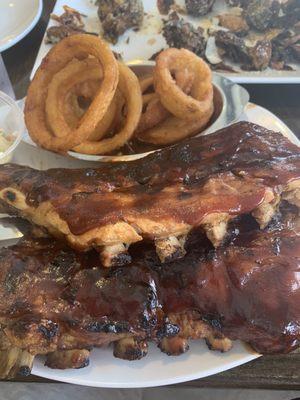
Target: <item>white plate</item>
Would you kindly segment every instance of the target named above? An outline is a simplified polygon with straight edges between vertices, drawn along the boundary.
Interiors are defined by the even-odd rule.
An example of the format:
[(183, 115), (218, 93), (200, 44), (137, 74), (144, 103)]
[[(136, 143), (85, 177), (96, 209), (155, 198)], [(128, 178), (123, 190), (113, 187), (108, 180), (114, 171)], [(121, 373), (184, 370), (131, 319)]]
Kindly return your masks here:
[[(80, 370), (53, 370), (43, 366), (43, 359), (38, 357), (35, 361), (32, 373), (38, 376), (55, 380), (82, 385), (98, 387), (125, 388), (150, 387), (178, 383), (209, 376), (243, 364), (257, 358), (259, 354), (251, 352), (249, 348), (236, 341), (233, 348), (230, 352), (223, 354), (217, 352), (209, 351), (203, 341), (193, 341), (190, 347), (190, 351), (180, 357), (169, 357), (159, 351), (154, 345), (150, 346), (148, 356), (141, 360), (131, 362), (113, 358), (112, 349), (96, 349), (92, 351), (90, 366)], [(91, 165), (90, 163), (61, 156), (21, 142), (14, 155), (14, 162), (42, 169), (57, 167), (81, 167)], [(243, 119), (263, 125), (272, 130), (280, 131), (293, 142), (299, 145), (299, 141), (286, 125), (272, 113), (259, 106), (248, 103)]]
[[(156, 6), (156, 0), (143, 0), (144, 5), (144, 9), (147, 15), (145, 16), (142, 28), (136, 32), (129, 30), (120, 37), (117, 45), (111, 47), (117, 52), (121, 53), (125, 62), (129, 62), (138, 63), (147, 61), (155, 53), (163, 48), (167, 47), (165, 40), (161, 33), (162, 22), (161, 19), (166, 17), (160, 15)], [(294, 71), (277, 71), (269, 69), (262, 71), (253, 71), (249, 72), (243, 71), (236, 73), (221, 73), (225, 76), (238, 83), (300, 83), (300, 64), (293, 66), (297, 69)], [(63, 5), (67, 4), (88, 16), (85, 20), (87, 31), (99, 33), (101, 25), (97, 16), (97, 8), (94, 0), (57, 0), (54, 10), (55, 14), (60, 15), (63, 11)], [(205, 28), (213, 15), (217, 15), (228, 9), (224, 0), (217, 0), (213, 8), (213, 12), (201, 18), (183, 17), (197, 26), (199, 25)], [(43, 42), (42, 42), (33, 70), (34, 72), (40, 64), (42, 59), (47, 53), (52, 46)], [(184, 0), (176, 0), (176, 4), (184, 4)], [(56, 25), (54, 21), (50, 20), (49, 26)]]
[(112, 347), (104, 350), (99, 349), (93, 350), (89, 366), (80, 370), (52, 370), (44, 366), (40, 360), (35, 362), (33, 370), (33, 374), (47, 378), (74, 384), (97, 387), (126, 388), (153, 387), (179, 383), (215, 374), (248, 362), (258, 357), (259, 355), (247, 351), (243, 344), (239, 343), (235, 343), (234, 348), (228, 353), (219, 353), (208, 350), (204, 342), (198, 341), (190, 342), (190, 350), (182, 356), (168, 356), (158, 350), (154, 345), (149, 345), (149, 353), (144, 359), (137, 361), (126, 361), (114, 358), (112, 354)]
[(40, 17), (42, 10), (42, 0), (0, 0), (0, 52), (4, 51), (15, 44), (28, 34), (35, 25)]

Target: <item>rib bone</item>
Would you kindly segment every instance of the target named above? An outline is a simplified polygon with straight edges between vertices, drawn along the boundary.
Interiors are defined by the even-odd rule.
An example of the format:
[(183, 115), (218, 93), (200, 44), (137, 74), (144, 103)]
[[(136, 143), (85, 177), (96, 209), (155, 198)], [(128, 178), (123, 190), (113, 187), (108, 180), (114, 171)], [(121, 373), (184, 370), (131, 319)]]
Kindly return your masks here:
[(214, 247), (218, 247), (222, 242), (226, 235), (227, 231), (227, 226), (230, 219), (230, 215), (226, 213), (212, 213), (205, 218), (201, 226), (204, 230), (205, 231), (208, 238), (212, 243)]
[(128, 253), (128, 246), (126, 246), (122, 243), (121, 243), (109, 246), (105, 246), (102, 250), (101, 255), (101, 260), (104, 267), (118, 266), (130, 263), (131, 259), (130, 255)]
[(32, 368), (34, 356), (30, 354), (25, 350), (15, 347), (11, 347), (7, 349), (0, 351), (0, 379), (10, 379), (18, 375), (26, 376), (30, 375)]
[(186, 253), (184, 246), (186, 238), (186, 236), (177, 237), (172, 235), (167, 238), (163, 239), (159, 239), (155, 240), (155, 245), (157, 254), (161, 262), (163, 263), (173, 261), (171, 260), (182, 258)]
[(268, 226), (268, 225), (276, 213), (278, 209), (279, 205), (281, 199), (279, 195), (276, 195), (274, 199), (271, 202), (265, 201), (255, 209), (252, 213), (253, 217), (255, 218), (259, 225), (261, 229), (263, 229)]
[(61, 350), (53, 352), (48, 354), (46, 359), (45, 366), (54, 369), (78, 369), (83, 368), (89, 365), (89, 359), (90, 351), (85, 349), (75, 349), (73, 350)]
[(133, 337), (128, 337), (115, 342), (114, 343), (114, 356), (125, 360), (137, 360), (142, 358), (146, 356), (148, 352), (148, 345), (146, 341), (144, 340), (139, 340)]

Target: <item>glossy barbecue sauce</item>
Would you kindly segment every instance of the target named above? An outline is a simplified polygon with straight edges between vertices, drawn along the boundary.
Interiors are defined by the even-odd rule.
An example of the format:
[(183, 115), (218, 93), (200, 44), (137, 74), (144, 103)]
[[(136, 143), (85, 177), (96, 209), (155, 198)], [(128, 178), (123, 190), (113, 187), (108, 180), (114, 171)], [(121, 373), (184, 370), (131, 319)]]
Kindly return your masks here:
[(25, 194), (28, 205), (37, 206), (44, 201), (50, 201), (62, 219), (66, 221), (72, 233), (78, 235), (96, 227), (119, 221), (126, 221), (130, 223), (140, 216), (156, 221), (170, 217), (174, 221), (195, 225), (200, 224), (205, 215), (214, 212), (227, 212), (233, 215), (249, 212), (254, 209), (264, 200), (267, 186), (275, 190), (300, 177), (300, 157), (299, 148), (291, 143), (281, 135), (251, 123), (240, 122), (210, 135), (191, 139), (149, 155), (145, 158), (129, 162), (104, 163), (96, 169), (86, 169), (74, 170), (54, 169), (46, 171), (35, 171), (28, 168), (9, 165), (0, 167), (0, 188), (12, 185), (17, 187)]
[(162, 265), (159, 261), (153, 247), (144, 243), (131, 247), (133, 263), (126, 267), (107, 269), (101, 267), (96, 252), (79, 254), (50, 239), (41, 239), (18, 245), (1, 253), (1, 265), (0, 316), (20, 320), (36, 319), (39, 315), (56, 323), (59, 331), (67, 331), (91, 344), (103, 343), (103, 336), (132, 332), (156, 341), (160, 338), (170, 313), (184, 313), (191, 310), (198, 311), (199, 318), (207, 322), (216, 330), (233, 339), (241, 339), (249, 343), (257, 350), (264, 353), (287, 352), (298, 346), (300, 339), (300, 239), (295, 232), (295, 210), (290, 207), (266, 231), (260, 231), (252, 218), (244, 216), (230, 226), (228, 241), (224, 247), (214, 250), (201, 231), (193, 231), (188, 241), (186, 258)]

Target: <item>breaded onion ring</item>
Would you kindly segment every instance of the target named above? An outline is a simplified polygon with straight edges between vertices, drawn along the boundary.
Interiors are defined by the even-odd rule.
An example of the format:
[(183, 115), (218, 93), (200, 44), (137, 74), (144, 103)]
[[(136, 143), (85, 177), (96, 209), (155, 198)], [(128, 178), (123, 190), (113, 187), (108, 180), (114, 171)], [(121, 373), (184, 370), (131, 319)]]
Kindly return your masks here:
[[(28, 131), (33, 141), (45, 148), (50, 150), (64, 152), (72, 148), (88, 138), (94, 130), (105, 114), (110, 104), (115, 93), (118, 82), (118, 67), (116, 59), (106, 43), (96, 36), (85, 34), (77, 34), (65, 38), (52, 48), (42, 62), (33, 79), (29, 87), (25, 105), (25, 120)], [(54, 137), (47, 123), (45, 115), (45, 103), (47, 94), (48, 86), (54, 75), (66, 66), (72, 59), (81, 57), (85, 54), (94, 56), (101, 65), (103, 72), (103, 79), (99, 90), (80, 122), (78, 128), (72, 130), (65, 121), (64, 126), (64, 137)]]
[(152, 85), (153, 87), (153, 75), (151, 75), (140, 79), (139, 81), (142, 93), (146, 92)]
[(116, 99), (117, 93), (115, 93), (115, 95), (110, 104), (107, 111), (104, 116), (103, 118), (89, 137), (88, 140), (99, 140), (105, 136), (110, 130), (111, 128), (114, 124), (114, 120), (117, 108)]
[(142, 95), (142, 97), (143, 107), (148, 105), (152, 100), (157, 99), (158, 99), (158, 97), (156, 93), (154, 92), (152, 93), (147, 93)]
[(111, 127), (110, 128), (111, 132), (115, 132), (118, 130), (120, 130), (123, 125), (126, 118), (125, 113), (125, 99), (124, 97), (118, 88), (115, 95), (116, 107), (116, 109)]
[(213, 112), (213, 105), (210, 110), (203, 117), (193, 121), (189, 121), (183, 120), (173, 116), (168, 118), (160, 124), (153, 128), (143, 132), (137, 133), (137, 138), (141, 141), (152, 144), (157, 145), (166, 145), (173, 144), (190, 136), (192, 136), (200, 132), (208, 123), (210, 119)]
[[(165, 120), (170, 114), (168, 110), (162, 105), (157, 95), (146, 104), (146, 110), (142, 114), (137, 128), (137, 132), (142, 132), (156, 126)], [(148, 96), (152, 94), (147, 94), (143, 96)]]
[[(63, 114), (66, 121), (70, 127), (75, 128), (79, 123), (80, 119), (86, 111), (86, 109), (81, 108), (78, 102), (78, 97), (83, 97), (91, 102), (94, 97), (92, 90), (90, 95), (87, 95), (85, 88), (87, 88), (85, 84), (81, 91), (81, 86), (76, 90), (77, 94), (72, 93), (68, 93), (66, 100), (63, 106)], [(115, 122), (115, 116), (117, 108), (116, 99), (116, 93), (108, 109), (103, 118), (89, 137), (89, 140), (98, 140), (105, 136), (108, 133)], [(91, 85), (95, 84), (97, 89), (100, 86), (95, 82), (90, 82)]]
[[(67, 134), (64, 130), (64, 126), (69, 123), (65, 121), (64, 116), (62, 112), (66, 98), (71, 89), (76, 96), (94, 97), (99, 89), (101, 80), (103, 76), (101, 65), (93, 58), (88, 58), (84, 60), (73, 59), (65, 67), (55, 74), (49, 84), (48, 89), (45, 106), (46, 117), (48, 126), (51, 128), (53, 134), (57, 137), (63, 137)], [(75, 108), (77, 116), (81, 118), (85, 112), (81, 112), (79, 106), (77, 108), (74, 99), (75, 96), (71, 99), (73, 108)], [(94, 91), (90, 84), (92, 80), (99, 82), (99, 86)]]
[[(75, 129), (79, 124), (81, 119), (86, 111), (86, 109), (81, 108), (78, 102), (78, 98), (82, 97), (91, 103), (99, 90), (103, 74), (99, 64), (94, 58), (88, 58), (84, 60), (74, 59), (55, 75), (49, 85), (45, 108), (48, 125), (52, 130), (54, 135), (58, 136), (63, 136), (61, 125), (63, 119), (71, 128)], [(114, 97), (104, 116), (95, 129), (88, 138), (91, 140), (98, 140), (104, 136), (112, 125), (116, 110), (116, 101)]]
[[(170, 112), (163, 106), (157, 93), (149, 93), (143, 94), (143, 108), (146, 108), (142, 114), (139, 124), (137, 128), (137, 132), (142, 132), (152, 128), (158, 125), (165, 120), (170, 116)], [(194, 75), (190, 71), (186, 70), (175, 70), (175, 77), (176, 83), (181, 90), (185, 93), (190, 93), (194, 79)], [(152, 84), (153, 86), (153, 77), (143, 79), (140, 83), (141, 87), (143, 84), (144, 91), (147, 91)]]
[(153, 86), (153, 76), (149, 76), (140, 80), (140, 85), (143, 96), (143, 111), (137, 128), (137, 132), (141, 132), (145, 130), (149, 129), (157, 125), (168, 117), (170, 114), (161, 103), (156, 93), (154, 92), (143, 94), (147, 91)]
[(135, 74), (125, 65), (119, 62), (119, 80), (118, 89), (124, 97), (127, 111), (126, 119), (124, 125), (119, 132), (110, 138), (106, 138), (99, 141), (87, 141), (75, 147), (74, 150), (85, 154), (106, 154), (123, 146), (132, 136), (138, 124), (142, 110), (142, 97), (139, 82)]
[[(193, 53), (185, 49), (180, 49), (170, 48), (161, 52), (157, 57), (153, 75), (155, 91), (159, 96), (162, 104), (172, 114), (178, 118), (188, 120), (195, 120), (202, 117), (212, 110), (213, 98), (213, 90), (211, 70), (204, 61)], [(180, 70), (182, 74), (186, 70), (188, 75), (192, 73), (194, 77), (193, 83), (189, 95), (184, 92), (173, 78), (171, 74), (176, 75)]]
[(75, 85), (69, 92), (67, 92), (63, 100), (62, 109), (60, 112), (63, 112), (63, 115), (66, 121), (71, 128), (76, 128), (80, 119), (83, 115), (86, 110), (79, 104), (79, 98), (83, 98), (91, 102), (100, 86), (100, 81), (93, 81), (89, 80)]

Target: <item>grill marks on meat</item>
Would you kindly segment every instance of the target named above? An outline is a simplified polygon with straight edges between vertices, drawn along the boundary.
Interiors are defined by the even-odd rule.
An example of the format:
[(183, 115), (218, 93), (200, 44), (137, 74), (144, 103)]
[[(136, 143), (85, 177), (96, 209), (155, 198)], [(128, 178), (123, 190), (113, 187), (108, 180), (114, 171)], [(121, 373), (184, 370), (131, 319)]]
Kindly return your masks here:
[(34, 240), (24, 240), (17, 245), (10, 248), (1, 250), (0, 293), (1, 302), (0, 319), (3, 338), (0, 338), (0, 343), (6, 344), (0, 356), (7, 361), (1, 371), (3, 377), (11, 375), (12, 368), (5, 367), (5, 365), (16, 365), (13, 370), (17, 372), (23, 349), (33, 359), (36, 354), (47, 354), (46, 365), (52, 368), (80, 368), (88, 365), (89, 351), (92, 346), (102, 346), (115, 342), (114, 355), (125, 359), (139, 359), (147, 354), (147, 340), (153, 336), (160, 313), (156, 285), (149, 270), (137, 267), (107, 270), (99, 267), (99, 258), (97, 253), (75, 253), (64, 245), (46, 237)]
[(162, 32), (165, 39), (169, 47), (181, 48), (185, 48), (193, 52), (200, 57), (204, 56), (206, 44), (206, 40), (204, 34), (204, 30), (200, 27), (195, 28), (192, 24), (186, 21), (182, 18), (174, 11), (168, 15), (167, 20), (163, 21), (164, 23)]
[(152, 154), (142, 159), (130, 162), (104, 163), (100, 168), (74, 170), (54, 169), (46, 171), (38, 171), (15, 165), (0, 166), (0, 200), (7, 209), (45, 228), (54, 236), (66, 239), (72, 247), (83, 250), (97, 247), (102, 255), (103, 265), (107, 266), (124, 264), (129, 261), (127, 251), (130, 244), (146, 239), (155, 241), (162, 261), (184, 255), (184, 246), (181, 239), (193, 228), (201, 226), (216, 247), (221, 244), (225, 236), (228, 222), (233, 218), (241, 214), (253, 212), (262, 228), (267, 225), (276, 211), (282, 195), (293, 199), (295, 191), (299, 190), (300, 160), (299, 148), (280, 134), (247, 122), (241, 122), (209, 135), (191, 139)]
[(50, 239), (41, 238), (35, 241), (24, 241), (18, 245), (1, 251), (1, 276), (2, 288), (0, 296), (2, 304), (0, 312), (1, 316), (13, 314), (16, 318), (6, 325), (4, 331), (12, 344), (22, 348), (25, 346), (33, 354), (43, 354), (58, 348), (69, 349), (86, 347), (86, 345), (99, 345), (128, 336), (137, 335), (142, 338), (148, 336), (156, 316), (155, 309), (157, 305), (155, 286), (152, 278), (147, 271), (137, 270), (133, 265), (132, 269), (115, 270), (108, 274), (106, 270), (100, 269), (97, 254), (77, 253)]
[(15, 360), (15, 369), (2, 367), (2, 377), (20, 369), (21, 359), (27, 358), (27, 364), (31, 365), (35, 354), (48, 354), (46, 364), (53, 368), (78, 368), (87, 365), (90, 348), (114, 343), (114, 355), (129, 360), (141, 358), (147, 354), (147, 342), (153, 339), (166, 354), (178, 355), (188, 350), (188, 339), (205, 339), (210, 349), (226, 351), (232, 347), (231, 340), (240, 339), (245, 341), (261, 353), (288, 352), (300, 346), (300, 319), (300, 245), (298, 209), (284, 202), (285, 207), (268, 228), (262, 231), (250, 216), (243, 216), (229, 224), (229, 237), (225, 246), (214, 249), (203, 233), (195, 231), (188, 236), (186, 256), (181, 260), (173, 261), (162, 266), (152, 245), (136, 244), (131, 250), (133, 261), (130, 267), (99, 268), (99, 261), (96, 252), (78, 253), (51, 239), (25, 240), (14, 246), (0, 251), (0, 296), (1, 350), (0, 357)]

